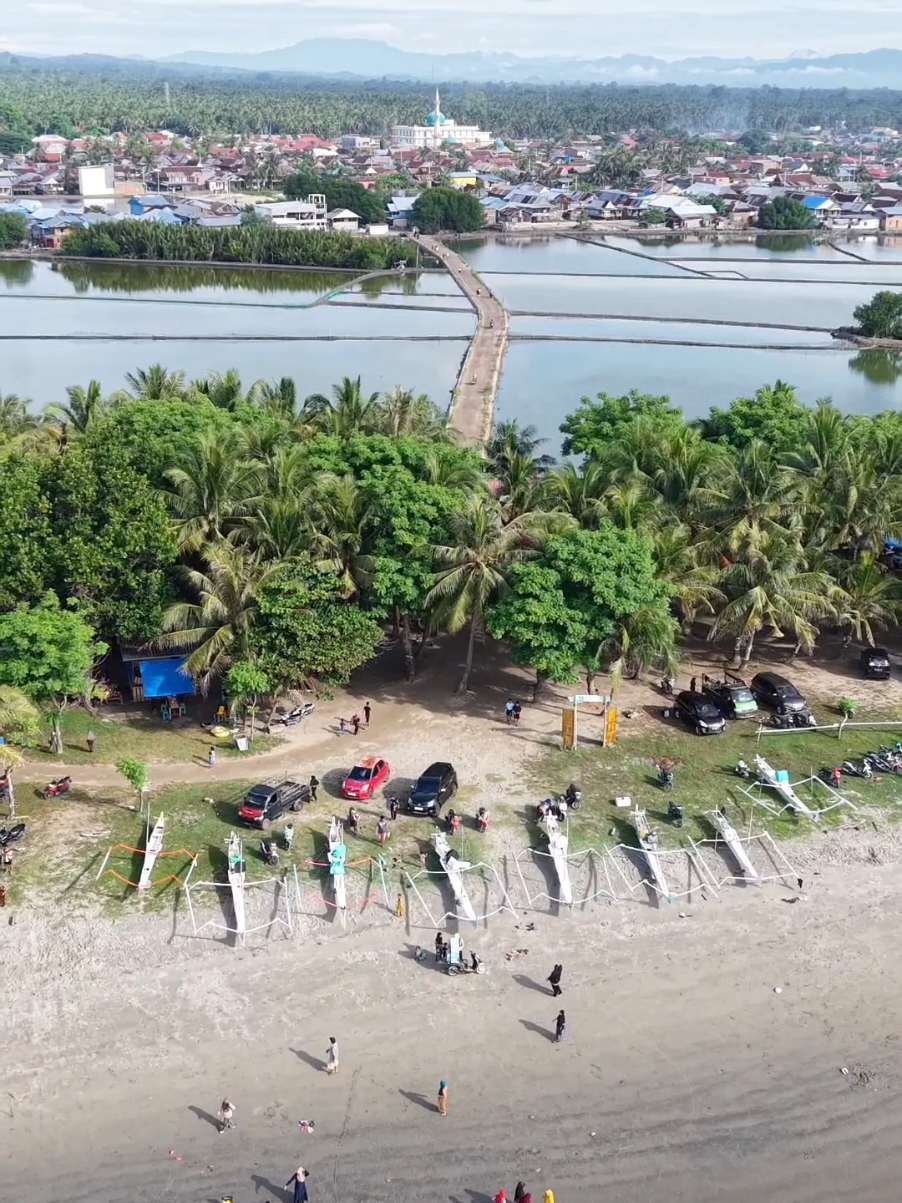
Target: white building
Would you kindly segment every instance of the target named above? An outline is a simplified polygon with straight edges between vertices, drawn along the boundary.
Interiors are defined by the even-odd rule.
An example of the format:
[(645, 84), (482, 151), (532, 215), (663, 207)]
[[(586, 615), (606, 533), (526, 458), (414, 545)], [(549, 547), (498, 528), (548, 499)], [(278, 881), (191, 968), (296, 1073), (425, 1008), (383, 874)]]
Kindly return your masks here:
[(112, 164), (83, 166), (78, 168), (78, 190), (86, 205), (109, 207), (114, 201), (114, 170)]
[(269, 220), (276, 226), (300, 229), (327, 230), (327, 209), (325, 196), (321, 194), (312, 194), (304, 200), (294, 200), (261, 204), (256, 206), (256, 210), (260, 215)]
[(392, 127), (391, 136), (392, 146), (398, 148), (438, 149), (447, 143), (454, 143), (464, 145), (478, 145), (492, 142), (492, 133), (480, 130), (477, 126), (460, 125), (442, 113), (440, 107), (440, 96), (437, 88), (434, 110), (427, 115), (425, 125), (396, 125)]

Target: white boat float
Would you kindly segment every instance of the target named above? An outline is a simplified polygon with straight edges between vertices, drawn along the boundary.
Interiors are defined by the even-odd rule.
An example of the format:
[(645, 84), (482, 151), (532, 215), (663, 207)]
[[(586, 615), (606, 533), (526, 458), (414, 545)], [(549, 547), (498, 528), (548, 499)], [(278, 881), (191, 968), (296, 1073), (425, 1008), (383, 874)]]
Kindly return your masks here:
[(470, 863), (459, 860), (456, 854), (449, 844), (445, 833), (440, 831), (433, 834), (433, 843), (436, 853), (449, 881), (455, 900), (458, 918), (463, 918), (477, 923), (477, 916), (463, 884), (463, 872), (470, 867)]

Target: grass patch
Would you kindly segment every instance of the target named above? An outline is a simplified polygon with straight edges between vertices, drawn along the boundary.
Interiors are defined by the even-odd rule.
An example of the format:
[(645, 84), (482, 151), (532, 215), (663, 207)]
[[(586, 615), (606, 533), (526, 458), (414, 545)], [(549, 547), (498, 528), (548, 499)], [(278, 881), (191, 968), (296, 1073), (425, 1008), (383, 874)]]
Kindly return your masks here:
[[(216, 745), (218, 755), (226, 757), (244, 757), (269, 751), (284, 742), (281, 738), (256, 734), (247, 753), (241, 753), (227, 740), (216, 740), (195, 720), (164, 722), (158, 714), (128, 708), (108, 707), (92, 715), (82, 707), (64, 710), (61, 723), (65, 751), (60, 758), (48, 752), (46, 742), (49, 737), (49, 727), (40, 747), (23, 749), (27, 760), (52, 766), (87, 764), (113, 764), (122, 756), (127, 755), (151, 763), (206, 763), (210, 745)], [(94, 753), (88, 753), (86, 738), (91, 730), (98, 737)]]
[[(225, 881), (229, 832), (238, 831), (244, 843), (248, 880), (261, 880), (274, 875), (259, 851), (264, 833), (240, 824), (237, 807), (254, 781), (248, 780), (168, 787), (150, 792), (152, 821), (163, 811), (167, 818), (164, 852), (186, 850), (186, 854), (157, 859), (153, 877), (162, 883), (140, 896), (128, 882), (139, 880), (143, 856), (127, 849), (144, 849), (145, 829), (132, 792), (126, 787), (87, 791), (76, 787), (60, 801), (44, 800), (36, 789), (19, 787), (16, 807), (28, 826), (9, 883), (11, 904), (30, 898), (79, 909), (99, 904), (111, 915), (168, 909), (182, 892), (179, 880), (161, 881), (170, 875), (184, 880), (193, 854), (198, 858), (192, 881)], [(375, 866), (361, 862), (385, 852), (389, 890), (397, 891), (403, 868), (415, 873), (426, 859), (426, 867), (434, 872), (440, 868), (429, 838), (437, 826), (428, 820), (404, 815), (393, 824), (391, 837), (384, 850), (377, 840), (377, 805), (361, 806), (362, 835), (348, 838), (349, 870), (365, 894), (382, 887)], [(317, 803), (305, 806), (299, 814), (286, 813), (267, 834), (280, 842), (280, 870), (297, 868), (303, 889), (324, 890), (329, 876), (326, 867), (329, 823), (333, 813), (346, 815), (348, 803), (322, 792)], [(477, 861), (483, 856), (485, 838), (466, 828), (452, 842), (462, 858)], [(282, 847), (282, 833), (287, 823), (294, 823), (295, 835), (290, 853)], [(105, 855), (116, 845), (125, 845), (110, 856), (103, 877), (96, 879)]]
[[(836, 731), (795, 731), (758, 737), (758, 725), (750, 721), (729, 722), (723, 735), (697, 737), (676, 719), (661, 720), (658, 729), (630, 732), (629, 720), (623, 721), (617, 743), (612, 747), (584, 746), (572, 753), (552, 748), (535, 762), (532, 770), (537, 799), (551, 792), (562, 792), (571, 780), (579, 783), (585, 796), (580, 811), (570, 817), (570, 849), (637, 843), (627, 810), (614, 807), (615, 796), (630, 796), (634, 804), (644, 807), (664, 846), (677, 846), (689, 836), (697, 840), (711, 837), (714, 829), (704, 813), (723, 806), (738, 828), (753, 816), (756, 827), (766, 829), (776, 838), (790, 838), (811, 830), (811, 823), (788, 812), (773, 817), (764, 807), (754, 806), (738, 786), (752, 784), (740, 780), (732, 770), (740, 758), (754, 770), (754, 755), (761, 754), (775, 768), (786, 768), (794, 782), (885, 744), (894, 745), (902, 736), (902, 726), (846, 727), (839, 739)], [(902, 817), (902, 777), (880, 773), (873, 781), (844, 777), (840, 791), (861, 810), (881, 810), (891, 821)], [(675, 760), (675, 787), (666, 795), (657, 785), (655, 760), (665, 756)], [(815, 808), (826, 804), (828, 793), (815, 785), (798, 787), (798, 796)], [(821, 829), (846, 823), (853, 812), (842, 806), (821, 817), (818, 824)], [(666, 820), (669, 801), (685, 807), (685, 825), (677, 830)], [(778, 802), (774, 790), (760, 792), (767, 801)], [(884, 712), (878, 720), (888, 723), (898, 717)], [(533, 844), (541, 845), (535, 828)], [(821, 711), (821, 722), (832, 721)], [(869, 717), (859, 713), (858, 722)]]

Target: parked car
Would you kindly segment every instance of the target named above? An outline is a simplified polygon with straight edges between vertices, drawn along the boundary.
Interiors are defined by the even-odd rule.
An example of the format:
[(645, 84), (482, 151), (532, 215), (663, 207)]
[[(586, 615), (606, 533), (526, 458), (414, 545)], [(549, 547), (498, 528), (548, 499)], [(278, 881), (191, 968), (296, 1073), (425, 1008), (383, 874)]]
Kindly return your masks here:
[(286, 780), (287, 781), (262, 783), (254, 786), (248, 791), (239, 809), (239, 817), (244, 824), (264, 830), (268, 830), (272, 822), (280, 818), (286, 810), (299, 811), (305, 801), (309, 801), (310, 791), (308, 785)]
[(787, 679), (777, 673), (763, 672), (755, 675), (751, 683), (751, 689), (758, 702), (775, 710), (778, 714), (805, 712), (808, 708), (806, 700), (799, 690)]
[(356, 800), (365, 800), (371, 798), (378, 787), (388, 780), (390, 773), (389, 763), (384, 759), (379, 757), (366, 757), (351, 769), (342, 785), (342, 792), (345, 798)]
[(885, 680), (891, 676), (891, 666), (888, 650), (877, 647), (870, 647), (863, 650), (860, 657), (860, 664), (863, 675), (866, 679)]
[(754, 695), (745, 681), (737, 677), (723, 680), (715, 679), (705, 676), (703, 680), (702, 692), (714, 703), (726, 718), (733, 719), (753, 717), (759, 711)]
[(697, 734), (701, 735), (722, 733), (726, 725), (723, 715), (718, 707), (711, 699), (701, 692), (682, 691), (676, 696), (675, 707), (677, 715), (694, 728)]
[(453, 797), (458, 788), (458, 780), (456, 772), (452, 765), (446, 762), (434, 762), (421, 775), (413, 786), (408, 799), (407, 808), (411, 813), (437, 816), (443, 805)]

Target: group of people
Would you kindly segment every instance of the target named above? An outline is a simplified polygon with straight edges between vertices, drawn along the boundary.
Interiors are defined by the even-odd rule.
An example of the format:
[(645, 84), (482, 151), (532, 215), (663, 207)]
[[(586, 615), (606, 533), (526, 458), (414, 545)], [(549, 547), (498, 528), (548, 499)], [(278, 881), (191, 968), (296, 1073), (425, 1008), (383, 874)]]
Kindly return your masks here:
[(363, 721), (358, 713), (354, 713), (349, 720), (339, 716), (339, 729), (342, 734), (350, 727), (354, 735), (358, 735), (362, 726), (369, 727), (371, 714), (371, 705), (368, 701), (363, 708)]
[[(512, 1201), (510, 1203), (532, 1203), (532, 1194), (528, 1191), (524, 1182), (520, 1181), (516, 1185)], [(502, 1189), (494, 1196), (493, 1203), (509, 1203), (509, 1202), (506, 1190)], [(547, 1189), (544, 1193), (543, 1203), (555, 1203), (554, 1194), (551, 1189)]]
[(509, 698), (505, 706), (505, 716), (507, 725), (519, 725), (521, 714), (521, 704), (518, 700)]

